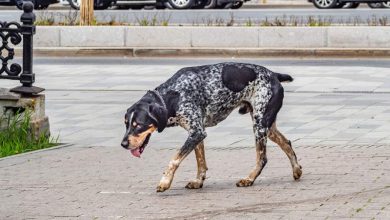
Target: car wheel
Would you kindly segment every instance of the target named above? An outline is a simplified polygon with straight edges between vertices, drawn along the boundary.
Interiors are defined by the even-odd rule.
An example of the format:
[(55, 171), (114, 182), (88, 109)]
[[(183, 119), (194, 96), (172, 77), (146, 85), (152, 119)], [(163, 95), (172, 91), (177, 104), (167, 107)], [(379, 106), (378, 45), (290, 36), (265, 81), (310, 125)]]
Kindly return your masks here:
[(217, 2), (217, 0), (207, 0), (207, 2), (205, 6), (203, 7), (206, 9), (212, 9), (216, 8)]
[(377, 8), (381, 8), (382, 6), (382, 4), (380, 3), (368, 3), (367, 5), (371, 8), (376, 9)]
[(361, 4), (357, 2), (350, 2), (348, 3), (343, 7), (346, 8), (352, 8), (350, 9), (355, 8), (356, 8)]
[(242, 7), (243, 5), (243, 1), (238, 1), (234, 2), (234, 3), (232, 7), (232, 9), (238, 9)]
[(388, 2), (382, 2), (382, 7), (385, 8), (390, 8), (390, 1)]
[(173, 7), (171, 8), (180, 9), (186, 9), (191, 8), (194, 3), (194, 0), (168, 0), (169, 4)]
[(313, 2), (314, 6), (320, 9), (329, 9), (333, 8), (337, 6), (337, 0), (313, 0)]
[(68, 1), (70, 5), (73, 9), (78, 10), (80, 9), (80, 6), (81, 0), (68, 0)]

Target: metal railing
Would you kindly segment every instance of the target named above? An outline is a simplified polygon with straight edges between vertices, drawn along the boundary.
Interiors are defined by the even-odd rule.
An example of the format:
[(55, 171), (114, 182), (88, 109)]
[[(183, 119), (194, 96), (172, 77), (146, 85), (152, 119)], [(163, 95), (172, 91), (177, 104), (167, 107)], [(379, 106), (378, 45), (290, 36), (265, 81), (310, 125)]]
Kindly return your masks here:
[[(2, 41), (0, 45), (0, 59), (1, 63), (0, 74), (0, 79), (19, 80), (22, 85), (11, 89), (10, 91), (23, 94), (32, 95), (42, 92), (45, 89), (33, 86), (35, 79), (35, 75), (33, 72), (33, 36), (35, 33), (35, 15), (33, 12), (34, 4), (27, 1), (23, 5), (23, 13), (21, 16), (21, 24), (17, 22), (0, 22), (0, 40)], [(22, 51), (23, 49), (23, 64), (21, 65), (13, 62), (15, 51), (11, 45), (16, 46), (20, 44), (22, 41), (23, 43)]]

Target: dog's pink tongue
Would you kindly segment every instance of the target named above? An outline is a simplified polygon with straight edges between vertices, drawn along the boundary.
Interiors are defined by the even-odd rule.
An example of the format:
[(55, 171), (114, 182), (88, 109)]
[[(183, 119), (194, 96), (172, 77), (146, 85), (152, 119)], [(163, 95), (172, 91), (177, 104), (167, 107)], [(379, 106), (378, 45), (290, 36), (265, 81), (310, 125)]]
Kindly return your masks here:
[(133, 155), (134, 156), (140, 158), (141, 153), (139, 148), (131, 150), (131, 152)]

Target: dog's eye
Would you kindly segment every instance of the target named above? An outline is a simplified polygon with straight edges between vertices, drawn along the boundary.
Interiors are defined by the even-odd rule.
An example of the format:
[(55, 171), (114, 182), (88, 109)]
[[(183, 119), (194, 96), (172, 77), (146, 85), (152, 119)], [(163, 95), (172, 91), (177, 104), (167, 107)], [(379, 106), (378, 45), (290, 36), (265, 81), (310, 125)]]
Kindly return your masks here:
[(141, 126), (141, 125), (135, 122), (133, 122), (132, 126), (135, 127), (140, 128)]

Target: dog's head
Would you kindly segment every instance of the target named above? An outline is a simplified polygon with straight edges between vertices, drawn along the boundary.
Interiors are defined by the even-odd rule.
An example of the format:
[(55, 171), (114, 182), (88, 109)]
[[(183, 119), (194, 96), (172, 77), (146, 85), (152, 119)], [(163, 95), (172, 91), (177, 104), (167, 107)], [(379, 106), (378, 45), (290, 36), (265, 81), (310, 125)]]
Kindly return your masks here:
[(125, 115), (126, 132), (122, 141), (121, 145), (126, 149), (130, 150), (133, 155), (139, 158), (147, 145), (152, 133), (157, 130), (159, 132), (163, 131), (167, 124), (167, 110), (163, 107), (152, 100), (141, 100), (140, 101), (128, 109)]

